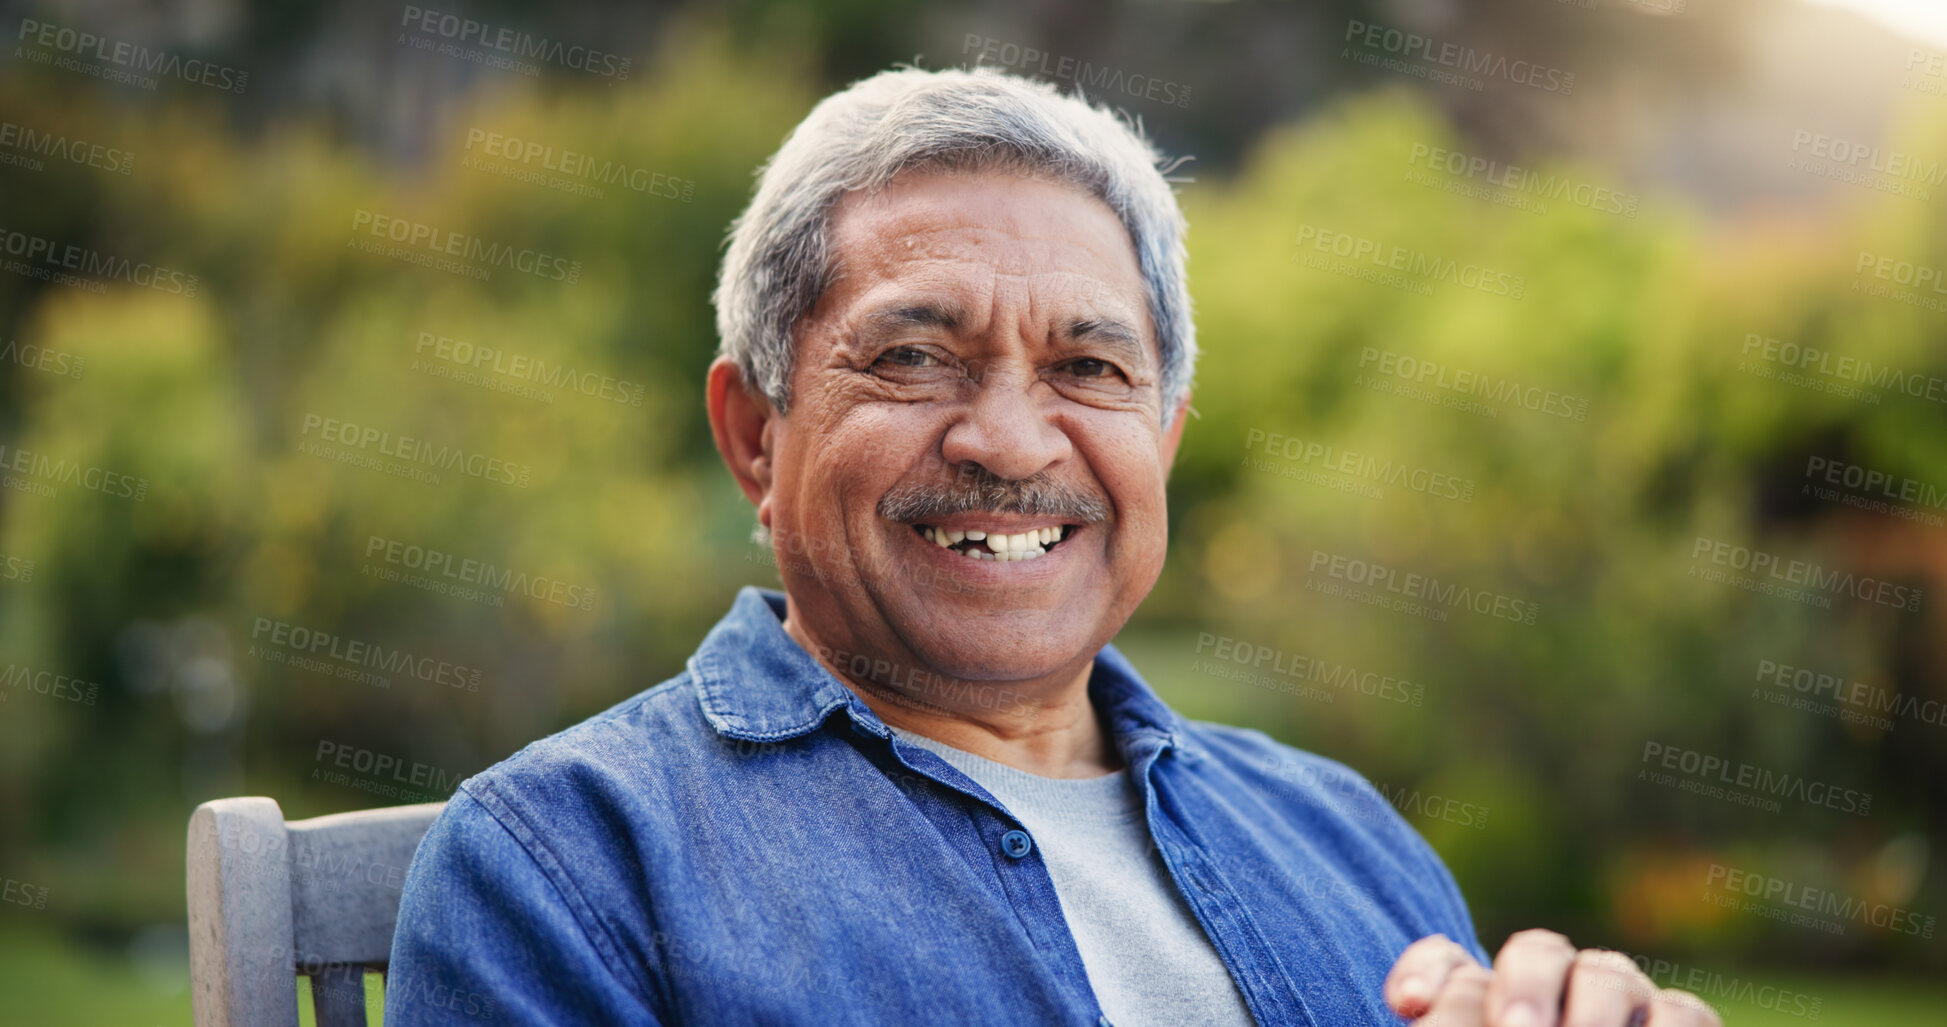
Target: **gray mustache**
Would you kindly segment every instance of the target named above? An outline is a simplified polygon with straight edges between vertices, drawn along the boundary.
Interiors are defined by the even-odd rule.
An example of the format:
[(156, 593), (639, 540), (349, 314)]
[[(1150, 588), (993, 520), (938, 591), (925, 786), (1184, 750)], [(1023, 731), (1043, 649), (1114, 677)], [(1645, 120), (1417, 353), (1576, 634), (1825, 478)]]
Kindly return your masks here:
[(908, 484), (889, 491), (878, 504), (878, 514), (889, 519), (907, 523), (921, 523), (958, 514), (982, 512), (1059, 518), (1066, 523), (1094, 523), (1107, 519), (1109, 510), (1106, 500), (1094, 492), (1085, 492), (1060, 483), (1041, 473), (1022, 479), (1004, 479), (973, 464), (946, 484)]

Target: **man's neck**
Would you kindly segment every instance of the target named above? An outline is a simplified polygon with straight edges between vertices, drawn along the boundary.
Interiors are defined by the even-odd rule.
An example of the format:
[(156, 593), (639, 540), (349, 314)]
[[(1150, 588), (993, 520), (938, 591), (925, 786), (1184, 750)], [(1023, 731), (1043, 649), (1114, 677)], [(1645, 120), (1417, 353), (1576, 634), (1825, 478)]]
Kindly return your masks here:
[[(1122, 769), (1122, 760), (1089, 699), (1087, 686), (1094, 666), (1092, 658), (1077, 671), (1031, 682), (961, 681), (929, 669), (927, 675), (903, 675), (885, 682), (857, 675), (852, 667), (830, 664), (817, 654), (838, 651), (809, 636), (803, 624), (788, 616), (782, 625), (787, 633), (857, 695), (887, 724), (1026, 772), (1053, 778), (1092, 778)], [(901, 661), (886, 661), (886, 665), (899, 666)]]

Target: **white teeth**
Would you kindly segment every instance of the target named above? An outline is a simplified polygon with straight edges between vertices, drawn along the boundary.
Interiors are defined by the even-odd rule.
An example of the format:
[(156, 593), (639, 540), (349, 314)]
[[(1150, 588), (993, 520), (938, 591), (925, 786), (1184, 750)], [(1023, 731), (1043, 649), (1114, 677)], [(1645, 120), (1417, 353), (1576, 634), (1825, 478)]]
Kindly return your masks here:
[(1038, 558), (1046, 553), (1046, 548), (1063, 539), (1063, 528), (1059, 525), (1030, 529), (1019, 533), (988, 532), (978, 529), (948, 530), (922, 524), (920, 531), (922, 537), (943, 548), (950, 548), (963, 541), (986, 542), (985, 546), (978, 546), (955, 551), (970, 558), (1007, 562)]

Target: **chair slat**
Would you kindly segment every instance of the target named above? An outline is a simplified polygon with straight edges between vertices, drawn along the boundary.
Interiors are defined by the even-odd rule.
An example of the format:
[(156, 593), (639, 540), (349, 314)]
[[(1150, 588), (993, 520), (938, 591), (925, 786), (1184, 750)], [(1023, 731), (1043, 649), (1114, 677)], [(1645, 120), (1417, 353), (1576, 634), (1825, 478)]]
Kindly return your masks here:
[(387, 963), (407, 867), (422, 838), (444, 803), (356, 811), (288, 823), (291, 844), (291, 901), (298, 970), (346, 962), (381, 968)]
[(367, 1027), (363, 966), (339, 964), (312, 975), (311, 990), (317, 1027)]
[(359, 811), (286, 823), (276, 801), (261, 796), (206, 801), (191, 816), (188, 841), (187, 891), (194, 1014), (197, 1027), (297, 1027), (299, 1020), (294, 974), (312, 975), (313, 1005), (319, 1027), (365, 1027), (364, 971), (386, 968), (407, 866), (443, 803)]

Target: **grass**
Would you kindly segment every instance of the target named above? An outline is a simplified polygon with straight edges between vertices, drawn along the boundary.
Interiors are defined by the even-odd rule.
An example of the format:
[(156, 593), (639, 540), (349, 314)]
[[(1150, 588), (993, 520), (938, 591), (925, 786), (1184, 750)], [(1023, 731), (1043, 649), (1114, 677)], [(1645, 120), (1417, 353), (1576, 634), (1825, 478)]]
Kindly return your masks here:
[[(0, 1024), (31, 1024), (41, 1027), (150, 1027), (191, 1027), (193, 1022), (186, 949), (182, 948), (180, 928), (158, 934), (169, 941), (141, 943), (117, 949), (91, 945), (45, 926), (0, 920)], [(367, 973), (365, 980), (369, 1024), (382, 1024), (383, 988), (379, 974)], [(309, 979), (295, 979), (301, 1027), (315, 1026), (309, 995)]]

